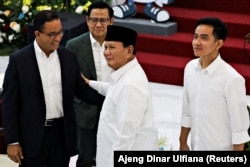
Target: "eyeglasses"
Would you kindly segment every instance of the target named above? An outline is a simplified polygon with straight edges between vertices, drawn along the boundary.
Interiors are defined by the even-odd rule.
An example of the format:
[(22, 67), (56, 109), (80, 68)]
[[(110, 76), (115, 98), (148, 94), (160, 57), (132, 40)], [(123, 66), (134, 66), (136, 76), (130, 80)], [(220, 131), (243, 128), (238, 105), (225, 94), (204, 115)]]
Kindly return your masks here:
[(103, 25), (107, 24), (110, 20), (109, 18), (99, 18), (101, 19), (97, 18), (88, 18), (89, 22), (92, 24), (97, 24), (99, 22)]
[(41, 33), (45, 34), (51, 38), (52, 39), (54, 39), (58, 36), (62, 37), (64, 33), (64, 29), (62, 29), (58, 32), (55, 32), (47, 33), (40, 31)]

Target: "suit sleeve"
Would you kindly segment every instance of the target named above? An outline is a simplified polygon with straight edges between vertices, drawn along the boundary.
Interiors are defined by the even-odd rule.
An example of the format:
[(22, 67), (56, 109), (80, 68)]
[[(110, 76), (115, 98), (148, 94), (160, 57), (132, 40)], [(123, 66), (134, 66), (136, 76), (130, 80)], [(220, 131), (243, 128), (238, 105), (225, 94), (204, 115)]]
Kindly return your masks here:
[(19, 135), (18, 137), (19, 131), (19, 123), (18, 118), (20, 106), (19, 104), (20, 100), (19, 98), (20, 96), (19, 84), (17, 71), (16, 67), (16, 63), (14, 57), (10, 56), (9, 61), (9, 63), (5, 73), (4, 81), (3, 85), (2, 102), (2, 107), (3, 123), (5, 136), (5, 140), (6, 144), (14, 143), (19, 141)]
[(77, 88), (75, 93), (77, 98), (78, 98), (87, 103), (97, 105), (102, 105), (102, 104), (104, 100), (104, 96), (100, 94), (95, 90), (92, 88), (87, 84), (86, 84), (81, 76), (79, 68), (79, 64), (76, 62), (77, 71), (76, 78), (77, 82), (76, 80), (77, 85), (76, 88)]
[[(97, 105), (102, 105), (102, 104), (104, 100), (104, 96), (100, 94), (95, 90), (93, 89), (88, 85), (83, 82), (85, 81), (80, 81), (79, 84), (80, 82), (80, 90), (79, 88), (77, 92), (76, 90), (76, 97), (87, 103)], [(81, 80), (81, 78), (79, 79)]]

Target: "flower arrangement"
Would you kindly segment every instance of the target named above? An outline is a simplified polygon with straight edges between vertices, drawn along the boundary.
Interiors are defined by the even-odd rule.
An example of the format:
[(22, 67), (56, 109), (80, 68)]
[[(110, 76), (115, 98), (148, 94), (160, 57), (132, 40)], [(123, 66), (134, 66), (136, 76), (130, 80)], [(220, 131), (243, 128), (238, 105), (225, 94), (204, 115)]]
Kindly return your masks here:
[(34, 17), (36, 13), (40, 11), (50, 9), (48, 10), (53, 10), (61, 12), (68, 12), (80, 14), (86, 14), (89, 6), (93, 2), (99, 0), (39, 0), (41, 1), (33, 0), (1, 0), (0, 3), (0, 56), (7, 55), (12, 52), (18, 49), (23, 47), (27, 44), (27, 40), (28, 24), (32, 22)]
[(160, 151), (172, 150), (172, 145), (168, 138), (164, 135), (160, 135), (158, 142), (158, 147)]

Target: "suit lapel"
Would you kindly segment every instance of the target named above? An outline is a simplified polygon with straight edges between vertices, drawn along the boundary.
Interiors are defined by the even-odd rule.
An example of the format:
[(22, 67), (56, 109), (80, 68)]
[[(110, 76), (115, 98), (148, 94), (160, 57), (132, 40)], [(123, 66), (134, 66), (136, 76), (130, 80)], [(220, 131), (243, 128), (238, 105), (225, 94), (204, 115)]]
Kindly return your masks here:
[(34, 48), (34, 45), (30, 45), (31, 48), (29, 49), (30, 53), (27, 53), (28, 58), (24, 61), (28, 61), (30, 62), (26, 64), (29, 64), (29, 70), (31, 70), (27, 72), (30, 72), (33, 79), (32, 79), (34, 83), (35, 83), (38, 88), (38, 89), (43, 95), (43, 91), (42, 82), (39, 70), (37, 61)]
[(95, 65), (94, 66), (95, 62), (94, 64), (93, 52), (90, 39), (90, 33), (89, 33), (85, 36), (84, 41), (83, 52), (85, 53), (84, 60), (85, 62), (86, 60), (86, 64), (90, 70), (91, 74), (94, 78), (95, 80), (97, 79)]

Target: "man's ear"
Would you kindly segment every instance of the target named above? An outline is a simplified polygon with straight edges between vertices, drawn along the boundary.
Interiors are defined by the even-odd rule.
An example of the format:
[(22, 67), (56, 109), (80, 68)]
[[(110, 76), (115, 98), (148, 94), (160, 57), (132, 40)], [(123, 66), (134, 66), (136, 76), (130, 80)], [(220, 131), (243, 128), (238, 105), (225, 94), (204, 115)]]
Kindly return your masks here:
[(38, 31), (34, 31), (35, 38), (36, 37), (40, 35), (40, 32)]
[(221, 39), (217, 41), (217, 46), (219, 50), (223, 45), (224, 43), (225, 42)]
[(110, 24), (113, 25), (114, 21), (114, 16), (112, 19), (111, 17)]
[(133, 53), (134, 48), (133, 45), (129, 45), (128, 48), (128, 53)]

